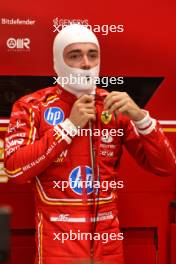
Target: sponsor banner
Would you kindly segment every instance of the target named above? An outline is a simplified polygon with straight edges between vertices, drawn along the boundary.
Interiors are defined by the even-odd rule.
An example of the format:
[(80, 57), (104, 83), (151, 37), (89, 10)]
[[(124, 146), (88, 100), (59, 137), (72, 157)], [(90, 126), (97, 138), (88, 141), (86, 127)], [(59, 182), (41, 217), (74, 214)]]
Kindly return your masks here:
[(27, 18), (29, 19), (14, 18), (4, 17), (0, 19), (0, 24), (3, 25), (18, 26), (18, 25), (21, 26), (34, 26), (36, 23), (36, 21), (32, 19)]

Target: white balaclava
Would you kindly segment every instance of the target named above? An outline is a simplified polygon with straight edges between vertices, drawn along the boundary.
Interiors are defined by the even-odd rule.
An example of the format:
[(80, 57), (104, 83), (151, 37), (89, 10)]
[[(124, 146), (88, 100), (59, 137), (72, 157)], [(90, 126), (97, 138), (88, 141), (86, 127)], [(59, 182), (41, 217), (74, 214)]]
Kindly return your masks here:
[[(78, 97), (84, 93), (93, 94), (95, 93), (96, 85), (96, 81), (99, 76), (100, 63), (96, 66), (88, 70), (81, 69), (68, 66), (64, 61), (63, 55), (65, 47), (71, 44), (76, 43), (91, 43), (95, 44), (99, 47), (99, 43), (94, 33), (85, 26), (77, 24), (72, 24), (63, 28), (56, 36), (54, 40), (53, 47), (54, 69), (57, 74), (61, 86), (68, 91), (74, 94)], [(71, 77), (75, 77), (77, 79), (76, 84)], [(80, 82), (80, 79), (87, 81)], [(67, 80), (65, 83), (65, 78)]]

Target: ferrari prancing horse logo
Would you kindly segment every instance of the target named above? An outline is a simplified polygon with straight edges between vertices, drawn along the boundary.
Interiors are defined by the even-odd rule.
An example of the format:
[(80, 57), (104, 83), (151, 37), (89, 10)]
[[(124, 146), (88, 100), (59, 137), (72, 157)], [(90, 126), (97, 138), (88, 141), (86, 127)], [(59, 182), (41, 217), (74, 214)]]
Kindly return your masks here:
[(108, 124), (110, 122), (112, 118), (112, 114), (109, 114), (108, 111), (103, 111), (101, 115), (101, 120), (104, 124)]

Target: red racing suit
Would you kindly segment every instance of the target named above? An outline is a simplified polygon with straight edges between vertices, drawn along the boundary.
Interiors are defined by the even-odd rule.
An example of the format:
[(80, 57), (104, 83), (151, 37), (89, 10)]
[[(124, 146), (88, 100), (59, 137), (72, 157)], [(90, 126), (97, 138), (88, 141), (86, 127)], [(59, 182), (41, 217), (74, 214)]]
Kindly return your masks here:
[[(95, 98), (96, 106), (96, 120), (93, 124), (91, 131), (86, 125), (87, 131), (95, 132), (92, 136), (84, 134), (75, 135), (68, 133), (66, 125), (72, 107), (77, 98), (58, 86), (43, 89), (19, 99), (14, 105), (6, 138), (6, 153), (5, 166), (11, 182), (20, 183), (31, 182), (35, 193), (36, 209), (36, 242), (37, 250), (35, 263), (41, 264), (72, 263), (89, 263), (90, 259), (95, 263), (115, 263), (120, 264), (124, 263), (122, 246), (123, 234), (120, 232), (117, 211), (118, 169), (122, 152), (123, 145), (142, 167), (155, 174), (162, 175), (169, 175), (175, 167), (176, 161), (173, 150), (158, 123), (148, 115), (141, 121), (134, 123), (124, 116), (114, 114), (110, 115), (103, 111), (103, 99), (107, 94), (106, 90), (97, 89)], [(106, 131), (105, 135), (101, 131)], [(105, 190), (104, 186), (109, 186)]]

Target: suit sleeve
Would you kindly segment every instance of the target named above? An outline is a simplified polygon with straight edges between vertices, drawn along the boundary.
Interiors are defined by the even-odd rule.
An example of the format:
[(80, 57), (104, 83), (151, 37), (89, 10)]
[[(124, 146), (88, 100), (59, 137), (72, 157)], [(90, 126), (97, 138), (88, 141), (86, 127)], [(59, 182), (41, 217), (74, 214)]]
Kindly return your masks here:
[(11, 181), (17, 183), (25, 183), (31, 180), (45, 170), (58, 156), (62, 151), (66, 149), (71, 142), (71, 138), (64, 134), (64, 131), (61, 126), (52, 127), (48, 130), (45, 133), (42, 137), (39, 137), (38, 128), (40, 124), (39, 109), (36, 109), (32, 106), (23, 102), (18, 101), (14, 105), (11, 116), (9, 125), (8, 130), (5, 141), (5, 169)]
[(135, 159), (140, 166), (149, 171), (153, 173), (161, 176), (165, 176), (169, 175), (173, 172), (176, 167), (176, 157), (173, 148), (168, 140), (159, 124), (156, 120), (151, 118), (148, 113), (146, 118), (142, 122), (138, 122), (126, 121), (124, 132), (124, 142), (125, 146), (128, 151)]

